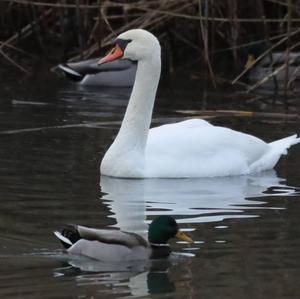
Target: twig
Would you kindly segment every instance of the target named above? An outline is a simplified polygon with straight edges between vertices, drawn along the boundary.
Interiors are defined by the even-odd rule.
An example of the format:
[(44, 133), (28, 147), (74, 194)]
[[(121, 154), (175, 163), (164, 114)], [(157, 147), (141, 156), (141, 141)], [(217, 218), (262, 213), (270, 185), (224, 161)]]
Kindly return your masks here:
[[(263, 24), (264, 34), (266, 38), (266, 42), (267, 48), (269, 48), (271, 47), (271, 43), (269, 34), (268, 25), (265, 21)], [(264, 20), (266, 19), (264, 11), (263, 0), (258, 0), (258, 6), (262, 19)], [(271, 64), (272, 70), (273, 71), (275, 70), (274, 66), (273, 57), (272, 53), (270, 52), (269, 51), (268, 55)], [(275, 92), (276, 94), (278, 90), (278, 85), (277, 78), (276, 76), (273, 76), (273, 80)], [(274, 96), (274, 101), (276, 101), (276, 99)]]
[[(208, 21), (217, 22), (231, 22), (230, 18), (211, 17), (209, 16), (202, 17), (174, 12), (156, 9), (146, 8), (144, 2), (142, 5), (125, 3), (110, 2), (110, 5), (116, 7), (121, 7), (126, 6), (130, 8), (139, 9), (141, 10), (154, 12), (168, 15), (170, 16), (183, 18), (193, 20), (198, 20), (200, 19)], [(44, 2), (33, 2), (26, 0), (1, 0), (8, 2), (21, 4), (28, 5), (32, 3), (37, 6), (43, 6), (55, 8), (77, 8), (77, 4), (64, 4)], [(235, 20), (240, 23), (257, 23), (261, 22), (274, 23), (286, 23), (289, 21), (283, 17), (283, 19), (273, 18), (268, 18), (263, 21), (262, 19), (258, 18), (239, 18)], [(97, 5), (93, 5), (87, 4), (83, 5), (81, 4), (78, 8), (93, 9), (97, 9), (100, 7)], [(300, 22), (300, 18), (294, 18), (290, 20), (293, 22)]]
[(26, 69), (16, 62), (5, 53), (4, 52), (1, 48), (0, 50), (0, 54), (8, 61), (14, 66), (16, 67), (28, 75), (31, 73)]
[(285, 69), (284, 88), (284, 97), (285, 105), (287, 102), (288, 91), (289, 73), (289, 64), (290, 46), (290, 42), (291, 24), (291, 3), (292, 5), (291, 0), (288, 0), (288, 8), (287, 16), (288, 20), (287, 27), (287, 46), (285, 62)]
[(258, 112), (252, 111), (230, 110), (175, 110), (176, 113), (187, 114), (195, 116), (199, 115), (200, 116), (204, 114), (205, 115), (225, 115), (229, 116), (250, 117), (254, 117), (273, 118), (288, 119), (293, 120), (300, 119), (300, 115), (296, 114), (278, 113)]
[(0, 49), (3, 50), (2, 48), (6, 47), (14, 50), (28, 56), (33, 59), (38, 59), (37, 57), (28, 52), (24, 50), (7, 43), (3, 42), (0, 41)]
[[(208, 41), (207, 22), (206, 22), (205, 26), (204, 24), (201, 17), (200, 20), (200, 25), (203, 43), (204, 45), (204, 55), (205, 61), (207, 65), (209, 72), (214, 88), (216, 88), (216, 83), (214, 73), (211, 64), (209, 54)], [(199, 0), (198, 4), (199, 8), (199, 16), (202, 17), (202, 2), (203, 1)], [(207, 14), (208, 7), (206, 4), (206, 11), (205, 13)]]
[(80, 0), (76, 0), (76, 14), (78, 33), (78, 39), (80, 50), (80, 54), (81, 60), (83, 57), (83, 53), (84, 49), (83, 44), (82, 27), (81, 17), (80, 6)]
[(111, 33), (115, 35), (116, 37), (116, 34), (109, 21), (108, 22), (108, 18), (106, 14), (106, 12), (105, 14), (107, 8), (105, 4), (107, 2), (104, 2), (104, 6), (103, 4), (100, 10), (101, 15), (105, 23), (108, 27)]
[[(36, 23), (40, 21), (51, 14), (52, 10), (53, 9), (48, 9), (47, 11), (36, 20), (25, 26), (20, 30), (20, 34), (24, 35), (23, 36), (23, 38), (31, 34), (32, 32), (32, 27), (37, 24)], [(15, 34), (5, 41), (0, 45), (0, 49), (2, 49), (9, 44), (13, 44), (14, 43), (18, 40), (19, 36), (19, 33), (17, 33)]]
[[(154, 27), (155, 23), (157, 26), (170, 17), (171, 16), (165, 15), (158, 15), (154, 18), (151, 11), (147, 13), (138, 18), (134, 19), (128, 23), (121, 26), (112, 33), (108, 34), (106, 37), (102, 38), (101, 46), (103, 47), (111, 43), (111, 40), (117, 35), (131, 28), (147, 28)], [(84, 51), (83, 55), (84, 57), (88, 57), (92, 55), (98, 48), (98, 44), (94, 44), (88, 49)], [(175, 12), (179, 10), (182, 10), (194, 4), (192, 3), (186, 3), (186, 4), (174, 10)], [(73, 57), (68, 61), (75, 61), (81, 58), (77, 55)], [(147, 22), (144, 21), (147, 20)]]

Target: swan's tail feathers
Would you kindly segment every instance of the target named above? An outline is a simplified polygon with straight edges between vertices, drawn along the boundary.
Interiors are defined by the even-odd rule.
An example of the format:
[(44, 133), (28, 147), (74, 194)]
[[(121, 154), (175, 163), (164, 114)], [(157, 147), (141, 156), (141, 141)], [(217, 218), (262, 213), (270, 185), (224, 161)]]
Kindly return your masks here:
[(54, 234), (61, 242), (66, 249), (68, 249), (69, 248), (79, 240), (81, 239), (81, 237), (76, 227), (77, 226), (73, 226), (69, 225), (71, 226), (65, 226), (67, 227), (63, 228), (61, 232), (55, 231)]
[(274, 168), (274, 167), (282, 155), (286, 155), (287, 154), (287, 150), (293, 145), (300, 143), (300, 139), (296, 134), (270, 143), (269, 144), (269, 149), (260, 159), (256, 161), (252, 164), (249, 167), (250, 172), (258, 172), (268, 170)]
[(291, 136), (272, 142), (268, 144), (272, 147), (272, 150), (276, 151), (278, 154), (285, 155), (287, 154), (287, 150), (293, 145), (300, 143), (300, 138), (298, 138), (297, 134)]

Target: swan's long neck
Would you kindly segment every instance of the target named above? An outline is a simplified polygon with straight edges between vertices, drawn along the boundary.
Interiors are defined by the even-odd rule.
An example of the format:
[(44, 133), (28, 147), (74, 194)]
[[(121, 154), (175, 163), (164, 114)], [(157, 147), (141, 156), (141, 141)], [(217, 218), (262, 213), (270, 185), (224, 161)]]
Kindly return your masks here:
[(160, 47), (158, 46), (157, 52), (154, 52), (150, 58), (141, 60), (138, 63), (135, 81), (124, 118), (118, 134), (115, 140), (105, 155), (101, 163), (101, 172), (106, 175), (124, 177), (143, 177), (145, 157), (145, 151), (155, 97), (159, 80), (161, 67), (160, 52)]
[(160, 57), (159, 56), (153, 56), (151, 60), (143, 60), (138, 62), (137, 70), (133, 88), (126, 111), (121, 128), (115, 142), (122, 141), (122, 143), (128, 143), (129, 146), (139, 147), (141, 150), (144, 149), (147, 141), (148, 133), (151, 121), (154, 102), (160, 74)]
[(160, 75), (161, 66), (160, 53), (154, 53), (151, 59), (138, 61), (138, 63), (135, 81), (124, 118), (119, 132), (114, 142), (114, 145), (122, 146), (124, 150), (132, 147), (141, 151), (145, 150), (151, 120), (153, 107)]

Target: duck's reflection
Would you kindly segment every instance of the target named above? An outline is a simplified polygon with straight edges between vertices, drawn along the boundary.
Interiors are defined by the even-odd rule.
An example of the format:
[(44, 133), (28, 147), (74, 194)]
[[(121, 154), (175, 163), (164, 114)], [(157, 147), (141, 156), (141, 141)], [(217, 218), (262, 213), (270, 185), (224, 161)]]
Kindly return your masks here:
[(173, 292), (175, 289), (175, 284), (169, 274), (169, 269), (172, 265), (171, 260), (155, 260), (144, 262), (129, 262), (121, 264), (105, 263), (80, 257), (79, 259), (75, 257), (63, 263), (63, 267), (54, 270), (54, 276), (58, 277), (62, 276), (67, 277), (75, 277), (77, 286), (83, 288), (88, 287), (89, 296), (94, 295), (101, 289), (102, 294), (105, 288), (107, 288), (115, 294), (128, 294), (128, 297), (142, 297), (151, 294), (158, 294)]
[(258, 216), (261, 209), (276, 209), (276, 202), (273, 204), (269, 202), (268, 207), (264, 206), (265, 201), (261, 201), (261, 197), (283, 195), (287, 196), (296, 192), (295, 188), (285, 185), (284, 180), (278, 177), (274, 170), (249, 176), (224, 177), (216, 178), (182, 179), (144, 179), (138, 180), (113, 178), (102, 176), (100, 181), (101, 189), (105, 194), (103, 197), (104, 203), (108, 205), (112, 213), (109, 217), (114, 217), (116, 220), (116, 226), (123, 230), (145, 233), (147, 227), (146, 222), (147, 216), (154, 216), (164, 214), (180, 216), (179, 222), (184, 223), (192, 223), (221, 221), (225, 219), (236, 218), (246, 218)]

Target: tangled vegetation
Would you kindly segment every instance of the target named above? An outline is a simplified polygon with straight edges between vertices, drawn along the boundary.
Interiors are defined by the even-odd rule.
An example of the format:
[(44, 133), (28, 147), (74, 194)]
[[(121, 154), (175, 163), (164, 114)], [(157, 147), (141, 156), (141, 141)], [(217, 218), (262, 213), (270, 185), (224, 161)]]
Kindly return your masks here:
[[(248, 90), (254, 90), (268, 80), (274, 80), (276, 74), (280, 71), (285, 71), (284, 86), (286, 90), (292, 90), (299, 71), (297, 66), (291, 76), (288, 68), (299, 62), (299, 57), (291, 56), (291, 52), (297, 52), (299, 47), (300, 26), (300, 1), (284, 0), (255, 0), (251, 1), (235, 0), (139, 0), (135, 1), (87, 0), (58, 0), (54, 1), (46, 0), (2, 0), (0, 4), (0, 56), (11, 64), (26, 73), (31, 71), (16, 58), (22, 55), (47, 57), (54, 65), (63, 60), (75, 61), (99, 54), (100, 49), (108, 45), (115, 36), (122, 32), (131, 28), (145, 28), (155, 33), (166, 46), (170, 62), (170, 67), (176, 66), (177, 62), (187, 60), (191, 57), (197, 57), (206, 70), (209, 77), (214, 85), (218, 84), (218, 78), (220, 70), (223, 66), (224, 58), (232, 71), (234, 65), (235, 76), (226, 78), (234, 84), (241, 83), (244, 77), (251, 68), (267, 57), (270, 58), (272, 71), (251, 85), (247, 85)], [(247, 67), (243, 68), (250, 48), (256, 45), (264, 45), (263, 49)], [(272, 53), (276, 51), (281, 51), (284, 58), (280, 64), (272, 62)]]

